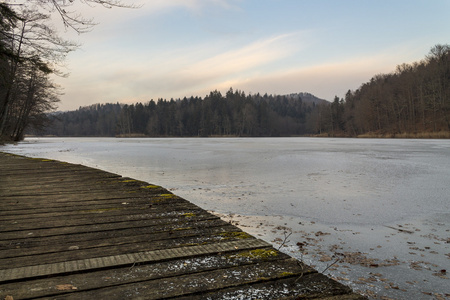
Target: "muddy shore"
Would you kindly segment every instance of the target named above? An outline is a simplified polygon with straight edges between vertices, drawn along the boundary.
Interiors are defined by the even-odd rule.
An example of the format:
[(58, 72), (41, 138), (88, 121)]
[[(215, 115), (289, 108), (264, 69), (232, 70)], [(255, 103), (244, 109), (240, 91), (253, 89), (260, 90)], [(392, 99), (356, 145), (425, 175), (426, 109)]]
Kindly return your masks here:
[(443, 221), (449, 214), (442, 214), (442, 219), (433, 218), (402, 224), (387, 225), (383, 227), (362, 227), (356, 228), (352, 226), (330, 226), (287, 216), (248, 216), (236, 214), (225, 214), (215, 213), (221, 218), (262, 239), (272, 243), (275, 247), (288, 254), (301, 260), (329, 276), (372, 299), (450, 299), (449, 285), (450, 247), (450, 228)]

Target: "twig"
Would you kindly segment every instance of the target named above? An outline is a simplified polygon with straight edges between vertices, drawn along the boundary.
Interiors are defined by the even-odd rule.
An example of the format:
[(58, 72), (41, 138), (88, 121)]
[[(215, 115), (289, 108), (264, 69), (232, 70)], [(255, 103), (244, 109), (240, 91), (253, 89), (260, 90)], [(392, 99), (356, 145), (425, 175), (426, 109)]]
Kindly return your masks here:
[(325, 273), (328, 269), (339, 261), (339, 258), (337, 258), (334, 262), (327, 266), (321, 273), (325, 274)]
[(298, 277), (294, 282), (295, 283), (303, 277), (304, 273), (304, 266), (302, 257), (303, 255), (302, 253), (301, 258), (302, 262), (298, 261), (297, 260), (297, 264), (301, 267), (301, 271), (302, 271), (300, 275)]
[(393, 227), (389, 226), (385, 226), (385, 227), (396, 230), (400, 232), (404, 232), (407, 233), (412, 234), (415, 232), (407, 230)]
[(285, 236), (284, 240), (277, 250), (279, 250), (284, 246), (287, 241), (287, 240), (292, 234), (292, 232), (290, 232), (287, 236), (287, 232), (285, 230), (284, 234)]
[(130, 270), (137, 264), (135, 263), (139, 263), (139, 261), (134, 261), (133, 265), (128, 269)]

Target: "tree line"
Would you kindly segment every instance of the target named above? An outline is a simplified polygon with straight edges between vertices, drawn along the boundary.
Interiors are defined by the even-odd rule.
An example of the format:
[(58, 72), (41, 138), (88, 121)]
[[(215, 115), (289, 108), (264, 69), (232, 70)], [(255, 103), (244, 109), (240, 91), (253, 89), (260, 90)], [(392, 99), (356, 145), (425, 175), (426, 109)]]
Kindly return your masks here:
[(303, 135), (311, 131), (312, 116), (316, 106), (326, 102), (309, 94), (294, 94), (281, 96), (267, 95), (247, 95), (242, 91), (230, 89), (223, 95), (218, 91), (212, 91), (205, 98), (193, 97), (167, 101), (162, 99), (144, 104), (140, 103), (128, 105), (118, 104), (98, 104), (81, 108), (77, 110), (53, 115), (54, 120), (53, 125), (46, 130), (46, 134), (60, 136), (184, 136), (188, 137), (201, 136), (272, 136)]

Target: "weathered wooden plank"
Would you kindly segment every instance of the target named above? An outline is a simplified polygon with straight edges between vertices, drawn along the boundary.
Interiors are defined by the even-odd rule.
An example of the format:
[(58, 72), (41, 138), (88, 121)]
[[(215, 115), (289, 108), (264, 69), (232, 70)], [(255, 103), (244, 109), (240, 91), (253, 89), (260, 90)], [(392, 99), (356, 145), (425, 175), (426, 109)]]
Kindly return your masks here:
[(182, 223), (163, 226), (135, 227), (109, 232), (100, 231), (95, 233), (91, 232), (79, 233), (62, 237), (60, 236), (52, 236), (43, 238), (23, 239), (4, 241), (0, 241), (0, 257), (5, 258), (20, 257), (20, 256), (41, 254), (45, 253), (65, 251), (73, 249), (80, 250), (95, 247), (102, 247), (149, 240), (157, 241), (165, 239), (174, 239), (180, 237), (192, 236), (201, 232), (206, 228), (212, 230), (220, 227), (225, 232), (234, 232), (235, 228), (221, 220), (215, 219), (210, 220), (192, 221), (189, 223)]
[(85, 190), (84, 192), (72, 191), (73, 192), (66, 191), (63, 193), (53, 193), (26, 195), (19, 195), (0, 197), (0, 200), (5, 201), (4, 203), (0, 203), (0, 205), (7, 207), (9, 203), (15, 204), (19, 204), (35, 203), (39, 201), (45, 201), (54, 200), (55, 203), (60, 202), (62, 203), (67, 202), (80, 202), (94, 200), (100, 200), (129, 199), (133, 199), (137, 200), (142, 199), (148, 199), (154, 201), (155, 203), (164, 202), (169, 202), (169, 200), (184, 202), (189, 202), (184, 199), (170, 193), (171, 192), (159, 193), (153, 192), (144, 188), (126, 189), (114, 192), (109, 190), (115, 187), (111, 187), (103, 190), (90, 190), (92, 191)]
[(33, 168), (33, 173), (31, 174), (29, 173), (29, 169), (25, 169), (21, 170), (20, 169), (6, 170), (2, 167), (2, 177), (7, 178), (13, 176), (17, 178), (16, 182), (23, 182), (28, 178), (32, 180), (42, 177), (43, 178), (52, 176), (59, 177), (68, 177), (74, 175), (93, 178), (97, 180), (104, 180), (117, 178), (121, 178), (121, 175), (106, 172), (95, 170), (93, 171), (85, 168), (81, 169), (53, 169), (48, 167), (50, 166), (45, 166), (45, 168)]
[(210, 228), (206, 228), (201, 231), (190, 231), (190, 233), (174, 239), (166, 238), (159, 240), (150, 240), (144, 236), (139, 236), (135, 237), (131, 240), (125, 240), (112, 246), (109, 245), (97, 244), (93, 241), (90, 248), (63, 251), (46, 253), (35, 255), (4, 258), (0, 259), (0, 268), (18, 267), (35, 265), (37, 260), (41, 264), (45, 264), (76, 259), (80, 259), (84, 257), (98, 257), (106, 255), (110, 256), (118, 254), (133, 252), (137, 252), (145, 250), (154, 250), (196, 245), (203, 245), (207, 252), (214, 248), (210, 244), (243, 239), (238, 231), (223, 231), (226, 229), (219, 227), (214, 227)]
[(46, 232), (51, 235), (56, 235), (51, 229), (56, 231), (60, 230), (73, 230), (72, 227), (83, 228), (81, 226), (107, 226), (123, 226), (118, 228), (127, 228), (134, 224), (139, 224), (139, 226), (144, 226), (170, 224), (175, 224), (179, 222), (190, 222), (195, 220), (218, 219), (220, 218), (197, 209), (191, 209), (183, 207), (179, 207), (168, 215), (165, 211), (156, 210), (151, 213), (142, 213), (142, 211), (126, 211), (126, 214), (116, 215), (101, 213), (94, 214), (96, 218), (88, 219), (89, 215), (85, 214), (73, 216), (67, 221), (58, 217), (54, 217), (25, 220), (18, 218), (11, 220), (0, 222), (0, 231), (5, 233), (0, 236), (0, 240), (26, 238), (41, 236), (45, 236)]
[[(37, 214), (47, 212), (59, 212), (78, 211), (83, 212), (89, 210), (98, 210), (111, 208), (112, 209), (129, 209), (136, 208), (144, 210), (148, 210), (152, 207), (150, 205), (160, 200), (157, 196), (153, 199), (147, 199), (143, 201), (137, 201), (129, 202), (122, 199), (106, 201), (103, 203), (97, 204), (89, 203), (73, 205), (44, 207), (43, 206), (34, 208), (20, 207), (20, 204), (13, 205), (8, 207), (4, 210), (0, 212), (0, 216), (7, 215), (26, 215)], [(178, 203), (187, 206), (193, 206), (185, 201), (179, 200)]]
[[(113, 184), (116, 190), (108, 190), (111, 192), (120, 192), (124, 189), (129, 187), (129, 185), (123, 184), (114, 181), (108, 184), (104, 183), (97, 183), (95, 182), (102, 178), (96, 177), (84, 175), (86, 179), (82, 181), (62, 182), (46, 182), (41, 179), (38, 184), (30, 182), (26, 177), (21, 180), (16, 180), (14, 184), (10, 184), (3, 190), (4, 194), (22, 195), (40, 193), (49, 193), (51, 187), (51, 193), (75, 192), (82, 191), (107, 191)], [(136, 185), (132, 185), (135, 187), (140, 187)], [(70, 185), (70, 190), (67, 189)]]
[(38, 201), (14, 201), (9, 201), (2, 199), (2, 203), (1, 207), (3, 212), (12, 212), (17, 211), (18, 213), (22, 212), (27, 214), (29, 210), (37, 211), (42, 210), (45, 212), (46, 207), (48, 210), (59, 209), (59, 211), (66, 209), (67, 210), (72, 210), (73, 207), (81, 208), (82, 207), (86, 207), (112, 205), (128, 205), (128, 207), (135, 207), (143, 205), (147, 205), (151, 203), (151, 198), (145, 199), (146, 198), (135, 199), (131, 202), (124, 202), (124, 200), (129, 200), (129, 198), (123, 196), (119, 197), (97, 200), (98, 199), (87, 199), (83, 201), (72, 201), (68, 200), (64, 201), (55, 201), (46, 197), (46, 200)]
[[(134, 196), (135, 198), (149, 196), (149, 195), (166, 194), (170, 192), (158, 186), (154, 186), (150, 189), (146, 186), (133, 184), (133, 185), (114, 182), (109, 183), (109, 185), (93, 185), (89, 186), (82, 182), (72, 182), (66, 185), (56, 188), (54, 184), (38, 185), (32, 187), (34, 188), (23, 188), (17, 187), (14, 191), (4, 188), (0, 195), (0, 199), (7, 201), (19, 200), (24, 201), (32, 201), (44, 198), (49, 195), (58, 195), (61, 202), (62, 200), (67, 197), (71, 200), (76, 200), (76, 196), (81, 199), (86, 198), (90, 199), (96, 196), (102, 197), (109, 196), (109, 198)], [(67, 185), (73, 185), (76, 187), (67, 188)], [(135, 195), (130, 195), (131, 192), (136, 193)], [(46, 189), (46, 187), (53, 187), (50, 189)]]
[[(107, 232), (121, 230), (132, 228), (155, 226), (165, 226), (165, 231), (170, 230), (170, 228), (181, 228), (176, 226), (176, 225), (184, 222), (208, 220), (217, 220), (218, 218), (199, 210), (179, 210), (176, 215), (166, 216), (162, 213), (160, 214), (146, 214), (154, 218), (131, 220), (119, 222), (96, 223), (87, 225), (81, 224), (77, 225), (53, 226), (51, 222), (41, 225), (37, 225), (36, 229), (14, 230), (12, 226), (3, 230), (1, 235), (0, 240), (9, 240), (33, 238), (52, 236), (63, 235), (76, 234), (92, 232)], [(158, 229), (157, 227), (153, 229)]]
[[(29, 214), (6, 214), (2, 216), (3, 221), (9, 220), (16, 221), (22, 219), (24, 215), (28, 218), (36, 218), (34, 219), (45, 218), (57, 217), (66, 218), (83, 217), (87, 218), (100, 215), (123, 215), (124, 213), (131, 214), (142, 214), (143, 212), (150, 216), (150, 215), (160, 211), (159, 203), (152, 203), (150, 202), (147, 206), (145, 211), (140, 208), (127, 208), (111, 210), (106, 208), (102, 209), (92, 209), (76, 210), (51, 212), (47, 212), (33, 213), (33, 210), (29, 211)], [(187, 210), (199, 210), (198, 206), (183, 202), (179, 204), (175, 203), (170, 204), (174, 211)], [(169, 210), (165, 213), (169, 214), (172, 212)]]
[[(132, 220), (148, 220), (152, 218), (156, 219), (175, 218), (189, 218), (192, 214), (199, 215), (198, 210), (194, 208), (176, 207), (176, 205), (174, 211), (169, 211), (165, 212), (157, 210), (156, 209), (149, 212), (144, 212), (141, 210), (128, 210), (100, 211), (96, 211), (84, 213), (61, 213), (61, 218), (74, 219), (73, 222), (77, 222), (83, 225), (83, 221), (79, 220), (85, 218), (105, 218), (114, 222), (114, 218), (119, 218), (117, 222)], [(47, 215), (49, 221), (54, 220), (58, 217), (56, 213), (51, 214), (43, 214), (38, 217), (33, 216), (32, 220), (36, 221), (36, 229), (42, 228), (40, 225)], [(20, 224), (22, 216), (21, 218), (13, 217), (3, 222), (6, 226), (4, 230), (5, 232), (14, 231), (13, 229), (9, 230), (10, 225)], [(86, 221), (86, 224), (94, 224), (98, 222), (92, 222)], [(109, 223), (109, 221), (100, 221), (97, 223)], [(44, 223), (43, 228), (47, 228)]]
[[(304, 276), (296, 276), (284, 278), (278, 278), (278, 280), (262, 280), (220, 289), (198, 288), (199, 292), (190, 294), (186, 293), (176, 299), (183, 300), (193, 300), (206, 299), (210, 300), (219, 299), (259, 299), (263, 300), (278, 299), (288, 300), (307, 299), (334, 300), (362, 300), (367, 298), (357, 294), (352, 293), (349, 288), (318, 273), (312, 273)], [(158, 297), (152, 298), (141, 297), (145, 294), (144, 289), (138, 289), (135, 294), (130, 293), (134, 299), (162, 299)], [(70, 296), (74, 299), (75, 294)], [(120, 296), (118, 293), (113, 296)], [(114, 297), (110, 299), (120, 299)]]
[[(78, 172), (77, 177), (71, 176), (73, 172), (61, 172), (55, 171), (53, 172), (48, 170), (45, 174), (36, 174), (32, 177), (25, 173), (21, 175), (14, 174), (17, 172), (10, 172), (14, 177), (14, 181), (11, 181), (8, 188), (31, 189), (45, 185), (60, 186), (71, 187), (71, 189), (76, 188), (76, 184), (83, 184), (83, 187), (107, 187), (111, 185), (115, 185), (118, 187), (134, 187), (147, 186), (148, 183), (130, 178), (120, 177), (119, 175), (113, 174), (109, 175), (108, 177), (102, 176), (102, 173), (95, 173), (88, 171)], [(1, 177), (8, 179), (8, 173), (3, 170)], [(152, 188), (166, 190), (159, 186), (155, 186)]]
[[(244, 243), (238, 240), (236, 241), (222, 242), (220, 248), (214, 245), (208, 248), (201, 246), (195, 246), (181, 247), (179, 250), (171, 248), (159, 250), (147, 251), (139, 253), (130, 254), (131, 256), (120, 254), (112, 256), (98, 257), (87, 259), (64, 261), (64, 264), (58, 263), (54, 263), (42, 265), (34, 265), (15, 268), (4, 269), (0, 270), (0, 283), (20, 280), (28, 278), (36, 278), (53, 275), (86, 271), (101, 268), (110, 268), (122, 266), (148, 263), (158, 261), (163, 261), (177, 259), (185, 257), (193, 257), (193, 252), (198, 253), (195, 255), (208, 255), (217, 253), (236, 252), (236, 249), (243, 250), (253, 249), (263, 247), (270, 247), (271, 245), (259, 239), (253, 239)], [(134, 260), (132, 255), (137, 255), (141, 258), (138, 261)]]
[[(336, 282), (331, 283), (327, 277), (317, 273), (304, 274), (295, 264), (278, 262), (277, 264), (263, 263), (211, 271), (128, 284), (89, 291), (83, 291), (73, 290), (57, 296), (52, 296), (52, 299), (92, 299), (96, 297), (103, 299), (165, 299), (183, 296), (187, 299), (275, 299), (291, 297), (291, 299), (316, 299), (326, 296), (351, 294), (350, 289)], [(364, 299), (362, 296), (355, 299)]]
[(70, 193), (64, 193), (29, 196), (31, 195), (14, 196), (0, 197), (0, 205), (6, 209), (18, 209), (10, 207), (11, 206), (23, 207), (24, 209), (28, 206), (35, 206), (44, 203), (50, 206), (49, 208), (56, 206), (65, 206), (69, 205), (76, 206), (84, 203), (89, 204), (93, 201), (104, 201), (104, 203), (126, 199), (134, 200), (128, 203), (130, 204), (140, 201), (143, 202), (147, 201), (151, 204), (166, 203), (176, 202), (189, 204), (189, 202), (184, 199), (167, 192), (163, 193), (141, 192), (139, 193), (126, 190), (116, 193), (110, 192), (108, 188), (107, 190), (101, 190), (91, 191), (91, 193), (80, 193), (76, 192)]

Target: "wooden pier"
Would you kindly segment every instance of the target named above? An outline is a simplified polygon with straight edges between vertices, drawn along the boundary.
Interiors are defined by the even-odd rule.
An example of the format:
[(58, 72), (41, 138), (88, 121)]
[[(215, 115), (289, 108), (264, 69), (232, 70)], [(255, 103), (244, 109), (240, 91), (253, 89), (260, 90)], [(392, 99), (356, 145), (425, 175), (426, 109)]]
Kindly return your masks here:
[(92, 168), (52, 160), (29, 158), (0, 152), (0, 299), (172, 299), (365, 299), (347, 287), (319, 273), (310, 267), (274, 249), (270, 244), (252, 236), (161, 187)]

